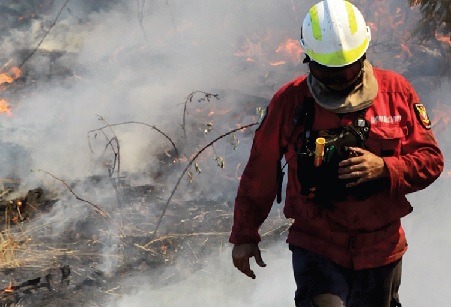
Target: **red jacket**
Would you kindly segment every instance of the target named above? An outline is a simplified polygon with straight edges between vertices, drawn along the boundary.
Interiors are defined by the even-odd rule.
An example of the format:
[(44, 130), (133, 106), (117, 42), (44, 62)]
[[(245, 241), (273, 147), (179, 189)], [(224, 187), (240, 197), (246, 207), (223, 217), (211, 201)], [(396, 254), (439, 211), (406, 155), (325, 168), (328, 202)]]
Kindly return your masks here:
[[(380, 156), (382, 151), (394, 151), (393, 156), (383, 158), (390, 175), (387, 192), (373, 195), (363, 201), (349, 200), (334, 203), (334, 210), (319, 210), (319, 206), (300, 194), (300, 184), (296, 174), (297, 163), (292, 134), (295, 128), (293, 124), (296, 106), (303, 102), (304, 97), (311, 96), (304, 75), (284, 85), (274, 96), (269, 105), (267, 115), (255, 134), (249, 160), (242, 175), (235, 202), (234, 223), (229, 241), (234, 244), (257, 242), (261, 239), (258, 233), (259, 228), (269, 214), (277, 192), (277, 162), (282, 156), (282, 148), (287, 147), (284, 159), (288, 161), (288, 175), (284, 211), (286, 217), (294, 220), (288, 235), (287, 242), (318, 253), (345, 267), (357, 269), (377, 267), (398, 260), (407, 251), (407, 243), (400, 219), (411, 212), (412, 208), (405, 195), (425, 188), (437, 179), (443, 170), (443, 157), (431, 130), (426, 128), (420, 121), (427, 118), (419, 116), (416, 110), (419, 99), (413, 88), (405, 78), (393, 72), (374, 68), (374, 75), (378, 81), (379, 89), (377, 96), (367, 111), (365, 117), (371, 124), (367, 145), (370, 151)], [(315, 117), (313, 130), (338, 128), (343, 122), (338, 116), (315, 103)]]

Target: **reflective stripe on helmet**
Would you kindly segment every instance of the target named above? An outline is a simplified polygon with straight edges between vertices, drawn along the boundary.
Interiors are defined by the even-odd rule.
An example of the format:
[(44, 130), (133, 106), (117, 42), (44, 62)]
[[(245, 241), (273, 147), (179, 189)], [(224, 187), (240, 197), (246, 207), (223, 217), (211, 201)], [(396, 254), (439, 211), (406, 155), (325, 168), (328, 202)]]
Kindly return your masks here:
[[(309, 11), (309, 13), (312, 25), (312, 30), (314, 38), (320, 41), (322, 40), (322, 36), (320, 23), (318, 15), (317, 5), (314, 5)], [(345, 2), (346, 8), (348, 15), (349, 26), (350, 28), (351, 34), (355, 34), (357, 31), (358, 27), (354, 11), (353, 6), (350, 2)]]
[(314, 61), (326, 66), (335, 67), (339, 67), (348, 65), (354, 62), (360, 58), (366, 50), (369, 43), (369, 39), (367, 38), (362, 45), (352, 50), (343, 50), (332, 53), (324, 54), (320, 54), (306, 48), (306, 52)]
[(351, 34), (355, 34), (357, 32), (358, 28), (358, 27), (355, 14), (354, 9), (351, 3), (347, 2), (345, 2), (347, 13), (348, 11), (348, 17), (349, 25), (351, 32)]
[(322, 40), (322, 36), (320, 24), (317, 10), (316, 5), (312, 7), (309, 12), (312, 24), (312, 30), (314, 38), (320, 41)]

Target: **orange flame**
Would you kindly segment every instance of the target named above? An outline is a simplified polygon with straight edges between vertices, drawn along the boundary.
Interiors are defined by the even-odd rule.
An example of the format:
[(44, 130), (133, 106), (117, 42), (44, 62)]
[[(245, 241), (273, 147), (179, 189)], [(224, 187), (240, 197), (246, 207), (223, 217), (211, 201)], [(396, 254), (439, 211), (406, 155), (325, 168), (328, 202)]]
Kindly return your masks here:
[(4, 289), (4, 293), (10, 293), (14, 292), (14, 290), (12, 284), (12, 279), (11, 277), (7, 288)]
[[(272, 66), (284, 65), (289, 61), (296, 64), (300, 62), (300, 57), (303, 51), (298, 40), (290, 38), (287, 39), (278, 46), (275, 50), (271, 48), (267, 48), (271, 43), (270, 35), (262, 38), (257, 36), (252, 39), (248, 38), (245, 40), (240, 48), (234, 52), (234, 55), (240, 57), (244, 57), (247, 62), (263, 62), (263, 64), (269, 64)], [(273, 57), (274, 54), (278, 54), (277, 58), (272, 61), (267, 59)], [(272, 50), (273, 54), (268, 54), (268, 50)]]
[[(22, 71), (17, 67), (10, 67), (8, 71), (4, 73), (0, 73), (0, 91), (2, 91), (6, 89), (7, 88), (7, 84), (11, 84), (12, 83), (18, 78), (22, 75)], [(5, 113), (9, 116), (13, 116), (12, 115), (11, 109), (8, 103), (4, 98), (0, 98), (0, 113)]]
[(396, 58), (402, 59), (405, 58), (411, 58), (413, 56), (411, 51), (409, 47), (404, 43), (400, 43), (400, 47), (402, 51), (400, 54), (393, 56)]
[(277, 66), (286, 64), (286, 61), (285, 61), (281, 60), (283, 61), (270, 62), (270, 65), (273, 66)]
[(276, 49), (276, 53), (282, 53), (288, 57), (293, 63), (295, 63), (299, 62), (301, 54), (303, 53), (303, 50), (298, 40), (293, 39), (289, 38), (291, 39), (287, 39), (284, 43), (280, 44), (278, 48)]
[(12, 113), (10, 107), (8, 103), (5, 99), (1, 98), (0, 99), (0, 113), (5, 113), (9, 116), (12, 116)]
[(5, 83), (8, 84), (12, 83), (13, 82), (22, 75), (22, 71), (17, 67), (11, 67), (8, 72), (0, 74), (0, 91), (5, 89), (6, 87)]
[(450, 47), (451, 45), (451, 36), (449, 37), (447, 37), (438, 33), (435, 33), (435, 38), (439, 41), (446, 44), (447, 43)]
[(238, 50), (234, 52), (234, 55), (240, 57), (246, 57), (246, 61), (249, 62), (254, 62), (255, 58), (259, 58), (264, 55), (262, 48), (262, 43), (260, 42), (254, 42), (247, 38), (243, 46)]

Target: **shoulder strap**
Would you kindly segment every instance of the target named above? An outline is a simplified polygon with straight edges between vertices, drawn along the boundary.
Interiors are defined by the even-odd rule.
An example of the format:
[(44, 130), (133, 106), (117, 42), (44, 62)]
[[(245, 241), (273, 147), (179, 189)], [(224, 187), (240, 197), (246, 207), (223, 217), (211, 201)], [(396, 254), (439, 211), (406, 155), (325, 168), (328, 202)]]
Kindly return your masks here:
[[(309, 97), (305, 96), (303, 102), (297, 105), (295, 111), (294, 119), (293, 120), (294, 128), (290, 135), (289, 140), (291, 140), (296, 131), (299, 126), (304, 125), (304, 138), (307, 130), (309, 134), (312, 127), (313, 127), (314, 117), (314, 105), (315, 101), (313, 97)], [(281, 160), (278, 160), (277, 167), (277, 181), (278, 185), (277, 190), (277, 203), (281, 203), (282, 197), (282, 186), (284, 174), (283, 169), (281, 164)], [(288, 149), (289, 144), (281, 149), (282, 155), (286, 153)]]
[(310, 131), (312, 129), (315, 117), (314, 111), (315, 111), (314, 105), (315, 101), (313, 97), (305, 97), (303, 105), (303, 109), (302, 114), (303, 120), (302, 124), (304, 125), (304, 130), (308, 130)]

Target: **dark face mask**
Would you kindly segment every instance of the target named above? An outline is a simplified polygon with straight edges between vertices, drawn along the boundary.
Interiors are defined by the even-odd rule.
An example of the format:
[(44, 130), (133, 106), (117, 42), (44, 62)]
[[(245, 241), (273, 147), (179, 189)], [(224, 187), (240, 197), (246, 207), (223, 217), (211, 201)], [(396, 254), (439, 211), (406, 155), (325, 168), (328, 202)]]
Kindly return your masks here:
[(329, 67), (319, 64), (315, 62), (309, 62), (310, 71), (315, 78), (322, 83), (331, 91), (336, 93), (345, 95), (349, 93), (354, 87), (358, 80), (360, 80), (363, 74), (363, 59), (358, 60), (358, 61), (346, 66), (342, 67)]

